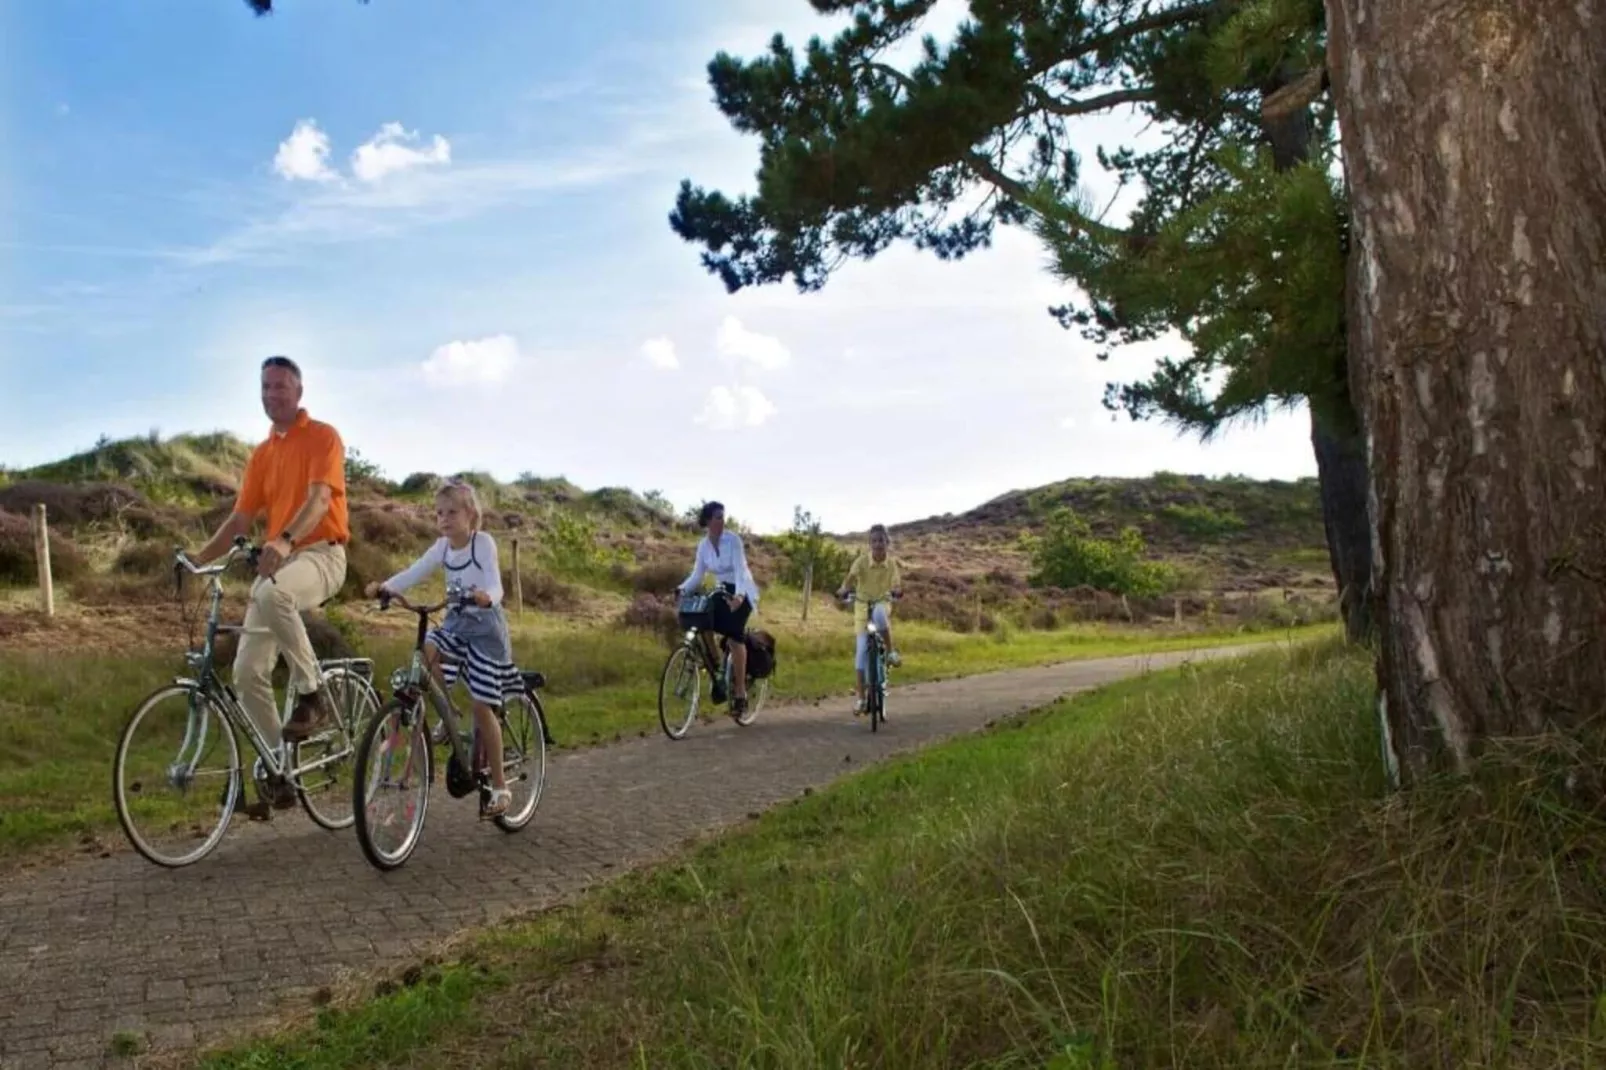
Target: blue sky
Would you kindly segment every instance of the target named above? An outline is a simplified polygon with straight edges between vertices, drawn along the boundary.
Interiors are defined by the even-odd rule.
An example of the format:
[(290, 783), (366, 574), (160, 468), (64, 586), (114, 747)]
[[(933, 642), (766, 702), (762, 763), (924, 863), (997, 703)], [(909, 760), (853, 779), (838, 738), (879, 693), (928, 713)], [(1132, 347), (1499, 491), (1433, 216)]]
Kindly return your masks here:
[[(757, 148), (731, 131), (712, 104), (703, 68), (719, 48), (752, 56), (777, 29), (796, 40), (832, 29), (804, 0), (599, 0), (589, 5), (470, 0), (281, 0), (275, 16), (256, 20), (239, 0), (0, 0), (0, 463), (22, 467), (88, 447), (98, 436), (227, 428), (255, 441), (265, 429), (254, 382), (262, 355), (288, 352), (305, 366), (308, 408), (393, 476), (471, 467), (662, 491), (681, 505), (714, 496), (761, 529), (784, 525), (800, 502), (837, 530), (967, 508), (1001, 492), (1073, 475), (1182, 471), (1292, 477), (1314, 473), (1302, 411), (1233, 431), (1208, 449), (1163, 427), (1113, 420), (1099, 405), (1105, 379), (1141, 373), (1160, 348), (1096, 363), (1086, 342), (1055, 325), (1045, 309), (1066, 299), (1029, 235), (1008, 233), (990, 250), (955, 265), (902, 248), (844, 270), (820, 293), (800, 296), (787, 286), (728, 296), (666, 224), (680, 178), (733, 191), (749, 189)], [(1136, 128), (1111, 119), (1089, 133), (1111, 145)], [(949, 0), (930, 26), (941, 37), (965, 9)]]

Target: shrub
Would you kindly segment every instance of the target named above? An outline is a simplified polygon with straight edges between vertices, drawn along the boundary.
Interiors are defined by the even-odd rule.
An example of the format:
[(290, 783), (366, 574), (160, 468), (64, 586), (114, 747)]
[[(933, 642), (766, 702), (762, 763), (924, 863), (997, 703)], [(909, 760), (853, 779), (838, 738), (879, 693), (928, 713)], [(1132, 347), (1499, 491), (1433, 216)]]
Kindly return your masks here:
[(399, 485), (399, 493), (406, 495), (421, 495), (432, 492), (440, 480), (440, 476), (430, 472), (415, 472), (407, 476)]
[(174, 568), (173, 547), (155, 540), (146, 540), (128, 544), (120, 550), (113, 564), (113, 571), (124, 575), (144, 577), (170, 577)]
[[(38, 571), (31, 521), (26, 517), (0, 509), (0, 582), (25, 585), (38, 583)], [(49, 534), (52, 579), (59, 582), (70, 581), (87, 572), (88, 562), (84, 555), (68, 537), (53, 530)]]
[(364, 590), (369, 582), (382, 582), (397, 571), (391, 556), (375, 543), (362, 540), (354, 540), (346, 545), (346, 576), (338, 595), (347, 600), (359, 600), (365, 598)]
[(354, 540), (370, 543), (384, 550), (416, 555), (424, 551), (438, 535), (435, 525), (419, 514), (407, 509), (363, 504), (353, 507), (350, 513), (350, 522)]
[(540, 555), (547, 568), (556, 575), (574, 579), (594, 579), (606, 576), (613, 564), (626, 562), (630, 559), (628, 549), (606, 547), (600, 542), (595, 522), (590, 516), (563, 510), (552, 510), (548, 530), (541, 541)]
[(630, 604), (615, 620), (615, 626), (621, 629), (638, 631), (653, 635), (671, 645), (682, 635), (673, 599), (662, 598), (650, 593), (638, 593)]
[(1229, 510), (1217, 510), (1203, 504), (1169, 504), (1161, 509), (1160, 516), (1181, 534), (1202, 541), (1211, 541), (1242, 531), (1246, 525), (1242, 518)]
[(794, 508), (794, 518), (792, 528), (775, 539), (783, 560), (778, 576), (779, 582), (801, 588), (811, 562), (813, 567), (813, 589), (823, 591), (834, 591), (841, 585), (856, 555), (824, 533), (821, 522), (799, 506)]
[(637, 592), (664, 595), (670, 594), (689, 575), (689, 569), (679, 562), (667, 560), (651, 561), (635, 570), (629, 577), (630, 587)]
[[(524, 606), (551, 612), (573, 612), (582, 606), (582, 597), (579, 589), (542, 570), (534, 569), (526, 571), (521, 569), (520, 590)], [(514, 589), (511, 570), (504, 568), (502, 572), (503, 591), (510, 592)], [(505, 597), (504, 603), (511, 608), (511, 597)]]
[(1067, 588), (1082, 586), (1128, 595), (1155, 595), (1170, 589), (1175, 581), (1174, 571), (1166, 564), (1145, 559), (1146, 548), (1141, 535), (1135, 528), (1126, 527), (1114, 541), (1095, 538), (1085, 520), (1067, 508), (1059, 508), (1048, 518), (1044, 535), (1023, 537), (1033, 560), (1032, 585)]

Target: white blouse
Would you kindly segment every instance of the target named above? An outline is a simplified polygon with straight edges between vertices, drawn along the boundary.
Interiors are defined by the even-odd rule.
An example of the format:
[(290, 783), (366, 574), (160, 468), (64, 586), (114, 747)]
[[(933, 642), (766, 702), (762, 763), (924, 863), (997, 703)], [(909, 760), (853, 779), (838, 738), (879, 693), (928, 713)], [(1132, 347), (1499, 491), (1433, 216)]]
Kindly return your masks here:
[(496, 545), (491, 535), (477, 530), (461, 549), (453, 549), (443, 535), (411, 565), (384, 582), (382, 586), (391, 592), (401, 593), (444, 567), (448, 582), (454, 581), (466, 590), (484, 590), (489, 596), (493, 606), (501, 603), (503, 595)]
[(728, 529), (721, 533), (718, 547), (713, 546), (706, 535), (697, 545), (693, 571), (680, 587), (683, 592), (696, 589), (706, 575), (712, 573), (718, 582), (733, 584), (737, 593), (750, 601), (756, 611), (759, 599), (759, 592), (746, 560), (744, 548), (740, 538)]

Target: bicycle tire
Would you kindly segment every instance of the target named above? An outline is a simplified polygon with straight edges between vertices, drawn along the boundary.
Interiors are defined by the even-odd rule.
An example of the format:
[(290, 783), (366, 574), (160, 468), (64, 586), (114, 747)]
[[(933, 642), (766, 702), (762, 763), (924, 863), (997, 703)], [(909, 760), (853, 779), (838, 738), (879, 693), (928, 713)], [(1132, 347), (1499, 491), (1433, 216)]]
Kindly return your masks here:
[[(660, 724), (665, 734), (672, 740), (678, 740), (683, 738), (696, 718), (701, 699), (701, 688), (704, 669), (694, 652), (688, 645), (681, 645), (671, 652), (665, 664), (660, 681), (658, 704)], [(670, 682), (672, 675), (678, 680), (681, 674), (675, 671), (678, 661), (690, 661), (692, 677), (691, 699), (684, 719), (678, 722), (678, 730), (671, 727), (672, 719), (669, 714), (666, 700), (671, 688)]]
[[(321, 773), (326, 769), (337, 770), (329, 775), (330, 783), (337, 783), (338, 770), (342, 764), (350, 767), (355, 780), (355, 754), (360, 733), (365, 729), (367, 722), (380, 708), (379, 698), (369, 681), (343, 665), (323, 672), (321, 687), (354, 686), (356, 698), (336, 711), (338, 731), (344, 735), (348, 750), (345, 760), (315, 771)], [(293, 781), (302, 807), (314, 823), (329, 831), (340, 831), (352, 826), (355, 819), (355, 810), (345, 816), (323, 811), (313, 795), (322, 793), (309, 791), (298, 774)], [(293, 743), (289, 749), (290, 769), (297, 769), (301, 765), (302, 747), (321, 745), (315, 740)]]
[[(544, 725), (544, 710), (539, 698), (532, 690), (525, 690), (514, 698), (528, 703), (531, 711), (531, 741), (530, 746), (536, 757), (535, 768), (527, 772), (533, 782), (530, 799), (516, 814), (511, 806), (506, 813), (496, 816), (493, 820), (497, 827), (508, 833), (514, 833), (525, 827), (533, 817), (541, 801), (544, 791), (547, 770), (546, 737)], [(511, 730), (512, 713), (504, 710), (504, 724)], [(504, 730), (504, 766), (506, 762), (507, 734)]]
[(866, 691), (870, 717), (871, 733), (877, 732), (882, 719), (883, 706), (885, 695), (882, 684), (885, 670), (879, 636), (872, 638), (872, 647)]
[[(212, 852), (221, 841), (241, 796), (242, 773), (237, 740), (230, 723), (213, 696), (197, 685), (174, 683), (156, 689), (143, 699), (129, 716), (120, 735), (114, 758), (112, 794), (120, 825), (132, 846), (149, 861), (165, 868), (178, 868), (193, 864)], [(198, 699), (201, 711), (201, 741), (206, 738), (207, 720), (215, 719), (228, 755), (227, 775), (220, 801), (216, 827), (201, 838), (199, 846), (183, 855), (167, 855), (158, 850), (140, 830), (128, 798), (130, 790), (142, 791), (142, 784), (130, 784), (127, 769), (131, 745), (135, 732), (146, 716), (164, 697), (182, 696), (189, 700), (192, 718), (196, 708), (193, 703)], [(186, 727), (186, 737), (180, 748), (187, 748), (194, 724)]]
[(408, 860), (422, 838), (433, 780), (434, 752), (428, 736), (427, 720), (419, 709), (413, 707), (414, 721), (407, 730), (415, 734), (416, 753), (422, 753), (424, 767), (421, 774), (415, 769), (414, 776), (421, 776), (421, 789), (408, 834), (396, 852), (388, 854), (378, 849), (374, 841), (376, 830), (370, 826), (367, 802), (370, 767), (381, 731), (397, 715), (408, 711), (412, 704), (393, 698), (383, 706), (364, 728), (356, 751), (352, 809), (357, 839), (365, 856), (371, 864), (382, 871), (394, 870)]
[(746, 711), (732, 718), (737, 724), (744, 727), (751, 725), (764, 707), (771, 692), (771, 678), (765, 677), (760, 679), (748, 681), (748, 707)]

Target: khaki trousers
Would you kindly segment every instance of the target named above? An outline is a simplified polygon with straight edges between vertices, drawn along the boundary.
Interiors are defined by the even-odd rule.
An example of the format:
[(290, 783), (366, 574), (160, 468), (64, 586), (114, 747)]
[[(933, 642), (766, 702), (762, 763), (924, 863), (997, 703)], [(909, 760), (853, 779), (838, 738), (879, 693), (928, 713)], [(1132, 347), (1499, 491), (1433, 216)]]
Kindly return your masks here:
[(319, 541), (293, 552), (270, 580), (259, 577), (253, 582), (233, 669), (233, 678), (241, 704), (271, 748), (281, 742), (281, 725), (272, 684), (272, 671), (280, 653), (284, 654), (290, 670), (290, 690), (300, 695), (317, 689), (322, 679), (300, 612), (319, 606), (341, 588), (345, 578), (347, 565), (344, 545)]

